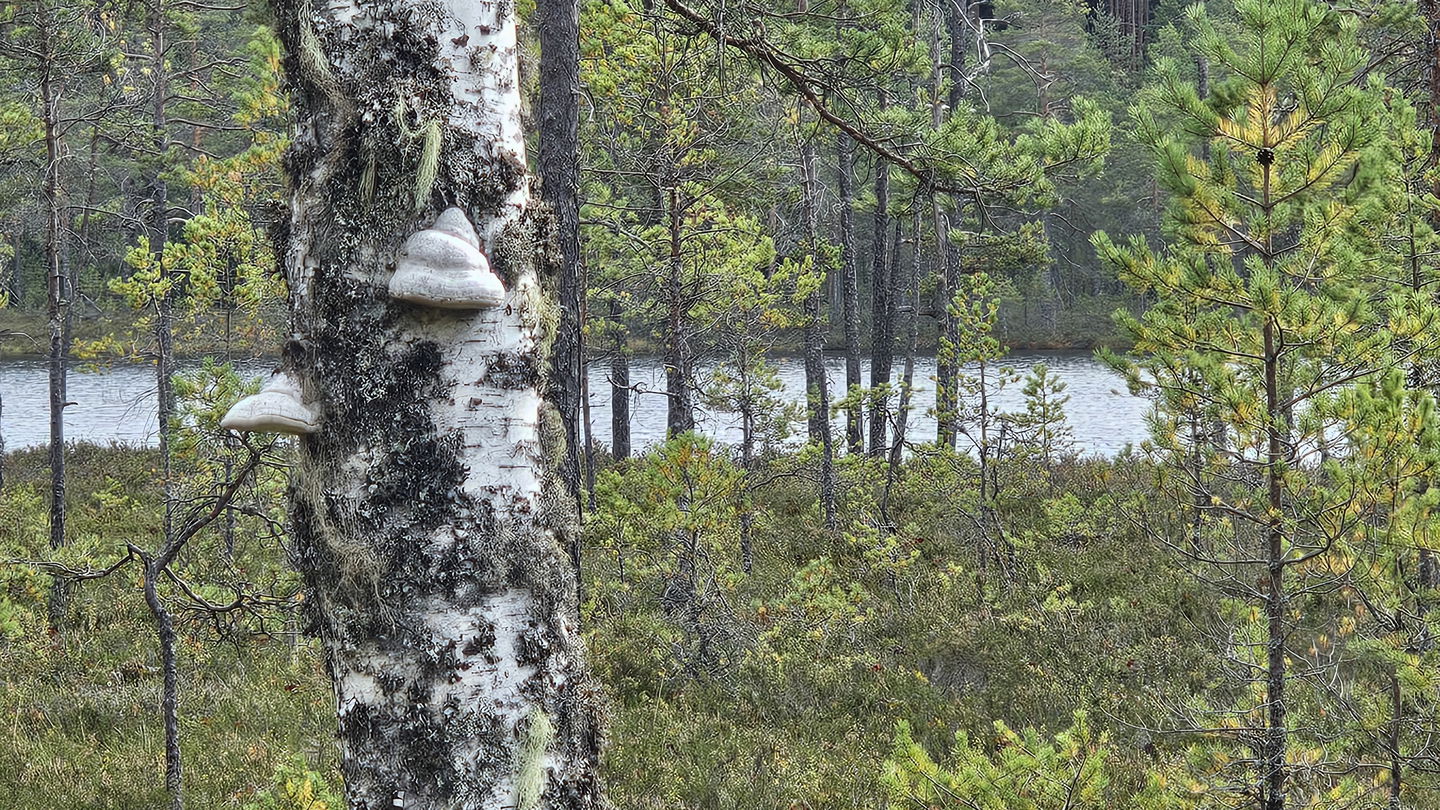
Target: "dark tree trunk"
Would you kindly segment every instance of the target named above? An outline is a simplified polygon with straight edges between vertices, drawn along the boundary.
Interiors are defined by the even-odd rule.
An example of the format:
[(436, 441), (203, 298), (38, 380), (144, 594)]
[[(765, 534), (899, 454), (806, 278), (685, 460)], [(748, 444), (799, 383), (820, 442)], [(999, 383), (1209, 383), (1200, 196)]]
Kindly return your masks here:
[(1287, 600), (1284, 578), (1287, 566), (1283, 511), (1284, 446), (1286, 438), (1276, 421), (1283, 417), (1278, 376), (1279, 358), (1273, 326), (1268, 320), (1264, 328), (1264, 381), (1268, 421), (1266, 462), (1267, 500), (1270, 516), (1266, 536), (1267, 576), (1268, 580), (1264, 605), (1268, 632), (1266, 674), (1267, 725), (1260, 760), (1265, 810), (1284, 810), (1289, 767), (1286, 760), (1287, 740), (1287, 709), (1285, 692), (1288, 672), (1285, 644), (1288, 629)]
[(872, 262), (871, 363), (870, 373), (871, 401), (869, 420), (869, 455), (880, 456), (886, 444), (888, 416), (886, 397), (880, 389), (889, 383), (891, 376), (893, 325), (889, 318), (892, 287), (886, 243), (888, 225), (889, 167), (882, 161), (877, 163), (874, 189), (876, 201), (872, 230), (873, 253)]
[[(164, 171), (170, 143), (167, 104), (169, 99), (168, 26), (162, 0), (150, 0), (147, 24), (151, 40), (151, 138), (153, 173), (148, 179), (150, 212), (146, 227), (152, 259), (165, 286), (156, 300), (155, 340), (158, 435), (163, 497), (163, 545), (168, 548), (174, 540), (175, 484), (172, 473), (171, 428), (176, 406), (174, 383), (173, 313), (175, 294), (164, 256), (168, 234), (169, 190)], [(176, 638), (172, 619), (156, 590), (162, 571), (147, 565), (144, 588), (161, 647), (164, 688), (162, 699), (165, 739), (165, 779), (171, 810), (184, 810), (183, 771), (178, 719), (178, 680)]]
[(908, 414), (911, 403), (919, 329), (919, 299), (920, 257), (919, 243), (920, 217), (918, 209), (914, 218), (913, 228), (916, 235), (915, 245), (909, 265), (908, 280), (896, 279), (896, 293), (904, 289), (909, 310), (905, 346), (905, 361), (897, 408), (894, 439), (888, 451), (886, 480), (881, 500), (881, 512), (885, 517), (887, 525), (893, 525), (888, 514), (891, 492), (899, 474), (908, 427)]
[[(551, 394), (565, 428), (567, 441), (565, 458), (558, 471), (575, 500), (580, 503), (582, 470), (580, 435), (581, 387), (583, 348), (582, 300), (584, 296), (579, 239), (579, 5), (577, 0), (543, 0), (539, 3), (537, 28), (541, 49), (539, 123), (539, 169), (542, 197), (555, 214), (557, 235), (563, 265), (556, 285), (560, 312), (553, 354)], [(581, 551), (577, 545), (572, 551), (573, 563), (579, 568)]]
[(853, 403), (846, 408), (846, 442), (849, 453), (857, 454), (864, 452), (863, 413), (857, 393), (863, 384), (861, 374), (861, 336), (857, 249), (854, 219), (855, 180), (854, 176), (855, 144), (850, 136), (842, 132), (837, 135), (838, 186), (840, 199), (839, 221), (846, 369), (846, 395)]
[[(42, 119), (47, 165), (43, 181), (47, 220), (44, 250), (47, 282), (47, 316), (49, 335), (48, 371), (49, 377), (49, 439), (48, 456), (50, 473), (49, 543), (52, 550), (64, 547), (66, 540), (66, 458), (64, 432), (64, 412), (67, 402), (70, 291), (69, 278), (62, 256), (64, 252), (66, 205), (61, 177), (65, 155), (60, 106), (60, 79), (53, 74), (53, 30), (42, 24), (39, 28), (39, 45), (41, 52), (39, 81), (42, 106)], [(59, 628), (66, 614), (69, 588), (65, 581), (57, 577), (52, 584), (49, 607), (49, 620), (52, 628)]]
[[(77, 241), (82, 250), (82, 261), (87, 261), (93, 256), (91, 236), (92, 213), (97, 209), (96, 192), (101, 126), (98, 120), (92, 123), (85, 176), (87, 177), (84, 212), (80, 217)], [(73, 270), (73, 261), (70, 281), (77, 302), (84, 296), (79, 284), (79, 273)]]
[[(938, 264), (935, 307), (940, 337), (937, 355), (935, 409), (937, 420), (937, 445), (954, 450), (958, 436), (957, 413), (957, 378), (959, 370), (954, 354), (958, 336), (957, 322), (951, 310), (951, 299), (957, 287), (958, 268), (950, 249), (948, 216), (943, 212), (938, 197), (931, 192), (929, 203)], [(940, 35), (941, 19), (937, 16), (930, 24), (931, 78), (931, 128), (938, 132), (946, 117), (941, 89), (948, 74), (951, 81), (950, 99), (955, 102), (960, 68), (954, 63), (946, 67)], [(955, 15), (960, 5), (957, 1), (948, 13), (936, 9), (935, 15), (944, 15), (944, 23), (953, 29)], [(957, 55), (952, 34), (950, 58), (954, 59)], [(919, 244), (917, 220), (917, 250)]]
[(695, 428), (694, 409), (694, 365), (689, 334), (689, 309), (684, 280), (682, 245), (682, 211), (680, 190), (672, 187), (669, 193), (668, 219), (669, 227), (669, 252), (665, 287), (667, 314), (666, 353), (665, 351), (667, 407), (667, 437), (671, 438)]
[[(822, 313), (822, 286), (818, 285), (805, 299), (805, 354), (804, 359), (807, 388), (809, 440), (821, 444), (820, 505), (826, 529), (836, 528), (836, 488), (833, 439), (831, 430), (829, 389), (825, 366), (825, 321)], [(821, 266), (819, 253), (818, 184), (816, 150), (808, 139), (802, 146), (803, 204), (804, 235), (807, 249), (813, 257), (818, 272)]]
[[(1290, 766), (1287, 760), (1288, 730), (1286, 688), (1289, 675), (1285, 642), (1290, 630), (1289, 605), (1285, 576), (1289, 564), (1285, 517), (1284, 479), (1291, 460), (1286, 451), (1291, 442), (1292, 406), (1284, 401), (1289, 397), (1282, 388), (1281, 374), (1283, 337), (1273, 319), (1266, 318), (1262, 332), (1265, 403), (1266, 447), (1264, 474), (1267, 486), (1266, 565), (1264, 606), (1267, 628), (1267, 658), (1265, 667), (1267, 720), (1260, 759), (1263, 810), (1284, 810)], [(1262, 210), (1272, 211), (1272, 166), (1265, 164), (1262, 168), (1261, 190)], [(1268, 265), (1273, 263), (1275, 255), (1268, 226), (1260, 258)]]
[(22, 217), (17, 224), (13, 244), (14, 251), (10, 264), (11, 269), (7, 287), (12, 305), (22, 307), (26, 306), (26, 291), (23, 275), (24, 270), (23, 249), (25, 234), (25, 225)]
[(172, 617), (158, 592), (158, 580), (164, 577), (163, 566), (157, 566), (148, 558), (144, 561), (143, 582), (144, 598), (152, 616), (160, 649), (162, 673), (161, 707), (165, 742), (165, 779), (171, 810), (183, 810), (183, 792), (182, 788), (183, 768), (178, 717), (178, 662), (176, 644), (177, 638)]
[[(164, 263), (164, 253), (168, 237), (169, 191), (162, 165), (170, 145), (166, 105), (169, 91), (169, 79), (167, 67), (167, 25), (161, 0), (152, 0), (148, 22), (154, 55), (150, 78), (153, 83), (151, 105), (152, 145), (156, 169), (148, 179), (150, 214), (146, 225), (152, 260), (159, 270), (162, 281), (170, 281), (169, 270)], [(167, 539), (173, 530), (174, 492), (171, 467), (170, 434), (176, 406), (174, 386), (175, 363), (173, 341), (173, 315), (175, 292), (168, 284), (156, 300), (155, 340), (158, 437), (164, 492), (164, 531)]]
[(630, 356), (618, 303), (612, 301), (610, 305), (610, 317), (614, 330), (610, 370), (611, 390), (611, 429), (613, 458), (618, 461), (628, 459), (632, 453), (630, 419)]
[(1392, 716), (1388, 725), (1386, 743), (1389, 762), (1389, 801), (1388, 806), (1390, 810), (1400, 810), (1401, 805), (1403, 759), (1401, 753), (1401, 733), (1403, 725), (1403, 701), (1401, 684), (1393, 665), (1389, 677), (1389, 697)]
[(1440, 587), (1440, 566), (1437, 562), (1435, 552), (1428, 549), (1419, 549), (1418, 571), (1419, 585), (1422, 591), (1417, 607), (1422, 616), (1429, 612), (1430, 604), (1433, 594), (1428, 592)]
[[(596, 479), (596, 467), (594, 429), (589, 372), (589, 359), (588, 352), (582, 344), (581, 356), (580, 377), (581, 428), (582, 456), (583, 473), (585, 481), (586, 511), (593, 512), (596, 507), (595, 483)], [(582, 295), (580, 299), (581, 314), (580, 323), (588, 323), (588, 296)], [(577, 582), (584, 582), (577, 576)]]
[(961, 370), (953, 352), (959, 341), (959, 323), (951, 309), (953, 296), (959, 285), (960, 269), (959, 255), (949, 239), (950, 219), (932, 201), (937, 245), (937, 256), (941, 264), (938, 287), (941, 291), (937, 303), (940, 314), (940, 333), (945, 345), (937, 357), (936, 411), (937, 415), (937, 444), (953, 450), (956, 446), (959, 432), (958, 411), (958, 381)]
[(874, 284), (881, 288), (876, 294), (873, 315), (871, 369), (871, 402), (869, 455), (878, 458), (884, 458), (888, 446), (890, 416), (889, 405), (890, 395), (887, 390), (893, 377), (895, 316), (898, 305), (900, 274), (899, 267), (902, 237), (902, 221), (896, 217), (889, 247), (880, 251), (884, 257), (883, 268), (877, 268)]
[[(606, 806), (598, 775), (599, 691), (588, 674), (578, 629), (575, 576), (567, 550), (578, 515), (555, 469), (566, 434), (545, 391), (555, 275), (545, 218), (530, 211), (513, 4), (455, 2), (445, 14), (418, 15), (407, 5), (339, 1), (314, 7), (277, 0), (277, 15), (300, 124), (286, 167), (295, 184), (282, 247), (296, 341), (285, 355), (318, 415), (318, 430), (301, 439), (291, 491), (294, 559), (306, 582), (308, 617), (319, 635), (336, 692), (342, 772), (350, 808), (425, 810), (597, 810)], [(404, 242), (451, 205), (474, 224), (480, 247), (505, 289), (504, 302), (493, 308), (447, 309), (394, 300), (387, 294)], [(415, 125), (438, 130), (439, 156), (432, 184), (420, 182), (424, 144), (405, 135)], [(375, 146), (374, 199), (366, 200), (361, 142)], [(403, 107), (404, 118), (363, 115), (373, 103)], [(485, 277), (472, 263), (466, 277)]]
[(588, 368), (582, 368), (581, 387), (582, 434), (581, 439), (583, 449), (582, 462), (587, 497), (586, 508), (592, 512), (596, 506), (594, 489), (596, 476), (592, 411), (589, 392)]
[(969, 90), (969, 85), (964, 73), (967, 49), (967, 45), (965, 16), (969, 9), (969, 0), (953, 0), (945, 5), (945, 22), (949, 43), (948, 77), (950, 82), (948, 90), (948, 104), (952, 110), (959, 109)]
[[(1440, 164), (1440, 0), (1422, 0), (1419, 9), (1426, 26), (1422, 67), (1428, 90), (1425, 106), (1425, 126), (1429, 130), (1431, 140), (1428, 164), (1432, 169)], [(1432, 179), (1431, 192), (1440, 195), (1440, 175)], [(1432, 224), (1440, 224), (1440, 213), (1432, 210), (1430, 217)]]
[(742, 569), (747, 575), (753, 572), (753, 535), (754, 511), (752, 506), (749, 477), (754, 467), (754, 457), (756, 418), (756, 398), (753, 394), (753, 382), (750, 375), (753, 360), (750, 355), (749, 342), (742, 340), (739, 344), (736, 365), (738, 372), (737, 386), (740, 392), (741, 440), (741, 467), (745, 474), (745, 490), (742, 495), (743, 501), (740, 512), (739, 541)]
[[(824, 362), (824, 344), (825, 338), (821, 291), (818, 287), (806, 297), (803, 306), (805, 322), (803, 358), (807, 397), (807, 435), (810, 442), (819, 444), (828, 430), (828, 409), (824, 409), (827, 390)], [(802, 206), (803, 250), (811, 255), (816, 272), (822, 272), (818, 250), (818, 211), (816, 198), (815, 151), (809, 140), (801, 144)]]

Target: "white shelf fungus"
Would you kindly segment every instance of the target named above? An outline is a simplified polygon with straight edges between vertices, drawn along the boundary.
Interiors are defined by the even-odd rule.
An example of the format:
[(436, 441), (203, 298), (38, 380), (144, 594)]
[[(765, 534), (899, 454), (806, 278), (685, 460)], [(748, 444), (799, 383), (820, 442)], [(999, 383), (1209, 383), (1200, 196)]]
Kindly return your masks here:
[(289, 372), (275, 372), (258, 393), (245, 397), (231, 407), (219, 423), (222, 428), (238, 431), (269, 432), (297, 435), (313, 433), (319, 426), (314, 412), (303, 404), (298, 382)]
[(489, 262), (479, 248), (479, 239), (471, 223), (461, 209), (453, 207), (445, 210), (431, 227), (413, 234), (400, 248), (396, 271), (390, 280), (389, 294), (394, 298), (439, 308), (460, 309), (494, 308), (503, 303), (505, 291), (501, 282), (490, 269)]

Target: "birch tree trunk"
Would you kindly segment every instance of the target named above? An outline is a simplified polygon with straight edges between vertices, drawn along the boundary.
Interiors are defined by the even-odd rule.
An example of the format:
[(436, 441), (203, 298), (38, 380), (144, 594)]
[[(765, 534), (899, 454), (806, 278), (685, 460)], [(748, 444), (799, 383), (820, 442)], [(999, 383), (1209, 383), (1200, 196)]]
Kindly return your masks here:
[[(321, 7), (274, 0), (301, 122), (286, 166), (294, 187), (282, 256), (289, 285), (293, 336), (284, 353), (320, 423), (316, 433), (303, 437), (291, 491), (295, 562), (308, 584), (307, 606), (334, 681), (347, 800), (353, 810), (477, 810), (605, 807), (598, 775), (598, 693), (588, 673), (578, 632), (575, 577), (566, 550), (576, 508), (551, 464), (564, 453), (564, 426), (542, 395), (557, 318), (552, 285), (558, 259), (530, 206), (521, 122), (514, 5), (483, 0), (452, 0), (423, 4), (384, 0), (332, 0)], [(506, 290), (503, 305), (482, 310), (436, 309), (389, 299), (387, 288), (401, 244), (448, 206), (458, 207), (476, 227), (481, 248)]]

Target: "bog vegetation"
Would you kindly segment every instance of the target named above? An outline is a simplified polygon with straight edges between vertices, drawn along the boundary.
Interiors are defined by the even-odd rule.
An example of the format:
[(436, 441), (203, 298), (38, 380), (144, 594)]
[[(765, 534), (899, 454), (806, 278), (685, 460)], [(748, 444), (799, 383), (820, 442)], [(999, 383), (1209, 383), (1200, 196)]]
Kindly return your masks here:
[[(575, 408), (569, 463), (583, 516), (581, 614), (592, 662), (610, 705), (604, 778), (617, 808), (1342, 809), (1440, 807), (1440, 485), (1440, 298), (1440, 6), (1430, 0), (1139, 0), (800, 0), (794, 3), (581, 0), (577, 318), (585, 364), (606, 368), (611, 412)], [(53, 411), (50, 446), (0, 451), (0, 803), (37, 809), (191, 807), (260, 810), (342, 808), (329, 675), (304, 622), (286, 507), (292, 440), (220, 431), (220, 415), (260, 383), (238, 377), (232, 361), (269, 352), (288, 337), (275, 251), (288, 218), (283, 192), (292, 130), (285, 75), (311, 57), (283, 54), (264, 4), (145, 0), (15, 0), (0, 10), (0, 355), (47, 358)], [(1150, 440), (1111, 459), (1080, 455), (1069, 438), (1065, 381), (1041, 365), (1023, 378), (1005, 367), (1006, 350), (1022, 346), (1096, 349), (1153, 408)], [(158, 448), (66, 444), (63, 417), (70, 368), (121, 362), (153, 363), (162, 428)], [(434, 174), (440, 128), (395, 114), (418, 187)], [(665, 396), (668, 441), (632, 447), (630, 405), (637, 396)], [(808, 403), (784, 406), (774, 359), (804, 353)], [(729, 447), (694, 430), (713, 413), (737, 416), (743, 439)], [(663, 356), (664, 392), (631, 385), (630, 359)], [(534, 4), (521, 3), (530, 95), (539, 83)], [(913, 390), (936, 390), (933, 433), (909, 424)], [(845, 356), (843, 385), (824, 378), (824, 351)], [(1023, 390), (1023, 410), (995, 406), (1001, 388)], [(613, 425), (608, 447), (587, 438), (601, 419)], [(937, 357), (934, 379), (919, 378), (915, 358)]]

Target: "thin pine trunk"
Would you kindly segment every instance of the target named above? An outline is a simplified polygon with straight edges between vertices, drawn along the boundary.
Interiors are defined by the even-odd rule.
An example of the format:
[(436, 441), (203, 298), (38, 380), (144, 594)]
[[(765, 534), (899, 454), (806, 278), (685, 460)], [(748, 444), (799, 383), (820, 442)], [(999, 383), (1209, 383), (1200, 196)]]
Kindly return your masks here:
[[(49, 545), (52, 550), (58, 550), (66, 544), (66, 459), (63, 412), (67, 402), (70, 291), (69, 278), (62, 256), (64, 251), (66, 206), (61, 174), (65, 151), (62, 130), (60, 90), (60, 78), (53, 74), (54, 31), (42, 23), (38, 31), (41, 53), (39, 82), (42, 106), (42, 121), (47, 163), (43, 182), (47, 219), (44, 251), (47, 282), (47, 318), (49, 334), (48, 372), (49, 376), (49, 438), (48, 457), (50, 472)], [(69, 585), (56, 577), (52, 584), (48, 610), (50, 626), (58, 630), (67, 612)]]
[(850, 136), (842, 132), (837, 135), (838, 186), (840, 199), (839, 226), (840, 236), (846, 376), (846, 396), (853, 401), (845, 410), (847, 450), (854, 455), (864, 451), (863, 410), (857, 394), (862, 385), (860, 303), (859, 299), (858, 262), (854, 217), (855, 180), (854, 176), (855, 144)]
[[(566, 451), (560, 474), (575, 501), (580, 502), (582, 473), (580, 431), (583, 346), (582, 300), (584, 296), (579, 237), (579, 5), (577, 0), (542, 0), (539, 5), (538, 35), (540, 42), (539, 167), (542, 197), (554, 213), (562, 265), (556, 288), (560, 312), (554, 347), (551, 392), (566, 431)], [(580, 563), (580, 550), (578, 546), (570, 550), (578, 572)]]
[[(872, 229), (873, 252), (872, 257), (871, 365), (870, 374), (869, 455), (880, 456), (886, 446), (888, 415), (883, 387), (888, 386), (891, 376), (893, 324), (890, 319), (892, 283), (886, 240), (888, 226), (889, 166), (880, 160), (877, 164), (874, 190), (876, 201)], [(882, 91), (881, 103), (882, 109), (886, 98)]]
[[(582, 461), (585, 480), (586, 510), (592, 513), (596, 507), (596, 496), (595, 492), (596, 470), (594, 427), (589, 376), (589, 356), (582, 341), (581, 352), (581, 363), (579, 380), (581, 385), (580, 396), (583, 434), (582, 439)], [(581, 309), (580, 321), (584, 325), (588, 320), (588, 295), (581, 295), (579, 302)], [(582, 287), (586, 285), (582, 279)]]
[(1401, 686), (1398, 674), (1392, 666), (1389, 676), (1389, 693), (1391, 716), (1387, 731), (1387, 744), (1389, 764), (1389, 810), (1400, 810), (1403, 781), (1403, 760), (1401, 752), (1401, 734), (1403, 723), (1403, 703)]
[(739, 345), (736, 363), (738, 371), (737, 383), (740, 394), (740, 409), (742, 434), (741, 447), (741, 467), (746, 477), (743, 491), (739, 533), (742, 570), (747, 574), (753, 573), (753, 535), (754, 513), (751, 500), (750, 479), (754, 465), (754, 455), (756, 420), (755, 406), (756, 402), (751, 375), (753, 361), (750, 354), (748, 341), (742, 340)]
[[(819, 285), (807, 296), (805, 303), (805, 369), (808, 397), (809, 416), (808, 423), (810, 441), (821, 445), (821, 469), (819, 485), (819, 498), (825, 527), (832, 530), (837, 526), (836, 491), (833, 439), (830, 420), (830, 402), (824, 356), (825, 326), (822, 310), (822, 292)], [(819, 268), (818, 183), (816, 150), (808, 138), (802, 146), (801, 162), (803, 179), (803, 223), (806, 246)]]
[[(77, 244), (83, 252), (81, 261), (90, 256), (92, 213), (96, 208), (96, 182), (98, 162), (98, 150), (100, 139), (100, 125), (98, 121), (92, 124), (87, 163), (85, 170), (87, 179), (84, 212), (80, 217)], [(80, 288), (78, 272), (71, 261), (71, 271), (69, 275), (69, 281), (75, 300), (79, 301), (83, 294)]]
[(947, 67), (950, 84), (948, 90), (948, 104), (953, 111), (959, 109), (969, 91), (969, 84), (964, 72), (967, 51), (966, 24), (964, 16), (968, 14), (969, 0), (952, 0), (945, 4), (945, 21), (946, 31), (949, 41), (949, 59)]
[[(1282, 337), (1274, 320), (1267, 317), (1262, 330), (1266, 444), (1264, 470), (1267, 500), (1265, 613), (1267, 632), (1265, 675), (1266, 685), (1266, 726), (1261, 746), (1261, 785), (1264, 810), (1284, 810), (1290, 766), (1287, 760), (1288, 736), (1288, 709), (1286, 691), (1289, 674), (1285, 643), (1289, 630), (1289, 606), (1285, 578), (1289, 562), (1285, 520), (1284, 476), (1289, 460), (1285, 451), (1290, 442), (1291, 407), (1285, 403), (1280, 376), (1282, 360)], [(1270, 224), (1273, 168), (1270, 163), (1261, 162), (1261, 201), (1266, 220), (1261, 258), (1268, 266), (1275, 260)]]
[[(159, 279), (166, 285), (157, 298), (155, 330), (157, 413), (163, 496), (163, 546), (173, 544), (176, 494), (171, 446), (171, 426), (175, 416), (173, 317), (175, 296), (164, 255), (168, 236), (169, 190), (163, 167), (170, 146), (167, 104), (169, 100), (168, 25), (162, 0), (151, 0), (147, 22), (153, 53), (149, 79), (153, 82), (151, 101), (151, 144), (155, 168), (149, 180), (150, 216), (147, 226), (151, 259), (159, 270)], [(162, 572), (146, 568), (145, 595), (153, 617), (161, 650), (163, 677), (162, 709), (165, 738), (165, 779), (171, 810), (184, 810), (183, 767), (178, 716), (178, 665), (174, 624), (156, 589)]]
[(897, 280), (897, 292), (901, 284), (905, 285), (907, 303), (905, 308), (909, 310), (906, 333), (904, 370), (899, 391), (894, 440), (888, 451), (886, 481), (882, 496), (881, 510), (888, 523), (892, 523), (889, 517), (889, 506), (892, 489), (899, 475), (908, 426), (908, 416), (911, 403), (919, 329), (920, 261), (921, 252), (919, 239), (920, 215), (917, 208), (913, 224), (915, 236), (908, 276), (904, 281)]
[(1264, 601), (1267, 632), (1265, 676), (1266, 682), (1266, 726), (1261, 748), (1260, 766), (1265, 810), (1284, 810), (1289, 769), (1287, 761), (1287, 716), (1286, 689), (1288, 677), (1285, 642), (1288, 631), (1288, 604), (1285, 582), (1287, 564), (1285, 536), (1283, 524), (1283, 472), (1285, 436), (1276, 422), (1282, 416), (1278, 375), (1279, 359), (1274, 326), (1268, 321), (1264, 328), (1264, 382), (1266, 397), (1267, 437), (1265, 472), (1267, 487), (1267, 505), (1270, 516), (1266, 534), (1267, 585)]
[(871, 402), (869, 455), (879, 458), (884, 458), (890, 445), (890, 387), (893, 376), (895, 326), (902, 282), (900, 269), (903, 222), (896, 217), (886, 257), (885, 268), (875, 283), (884, 285), (876, 311), (877, 324), (872, 334)]
[(625, 330), (621, 322), (618, 304), (612, 301), (610, 308), (610, 316), (614, 330), (610, 369), (611, 393), (611, 421), (612, 455), (616, 461), (628, 459), (632, 452), (631, 440), (630, 387), (630, 359)]
[(667, 314), (666, 351), (667, 437), (671, 438), (695, 428), (694, 403), (694, 371), (689, 334), (690, 326), (684, 278), (682, 243), (682, 211), (680, 190), (672, 187), (669, 193), (668, 219), (669, 251), (665, 287)]
[[(1430, 133), (1430, 149), (1427, 163), (1432, 169), (1440, 164), (1440, 0), (1421, 0), (1420, 11), (1426, 25), (1422, 68), (1428, 91), (1425, 101), (1425, 124)], [(1440, 195), (1440, 176), (1434, 176), (1431, 185), (1431, 192)], [(1440, 224), (1440, 213), (1432, 210), (1430, 217), (1432, 224)]]
[(938, 276), (936, 307), (939, 313), (941, 341), (937, 355), (936, 391), (937, 445), (954, 450), (957, 444), (959, 428), (958, 419), (958, 387), (959, 365), (954, 354), (959, 338), (958, 320), (952, 311), (952, 299), (958, 287), (959, 275), (956, 258), (953, 254), (948, 236), (949, 221), (936, 201), (931, 199), (932, 225), (937, 239), (937, 255), (940, 265)]
[(9, 292), (11, 305), (19, 307), (26, 306), (26, 291), (23, 275), (24, 269), (23, 252), (23, 246), (25, 238), (25, 228), (23, 218), (16, 224), (16, 231), (12, 241), (13, 254), (10, 264), (10, 274), (6, 288)]

